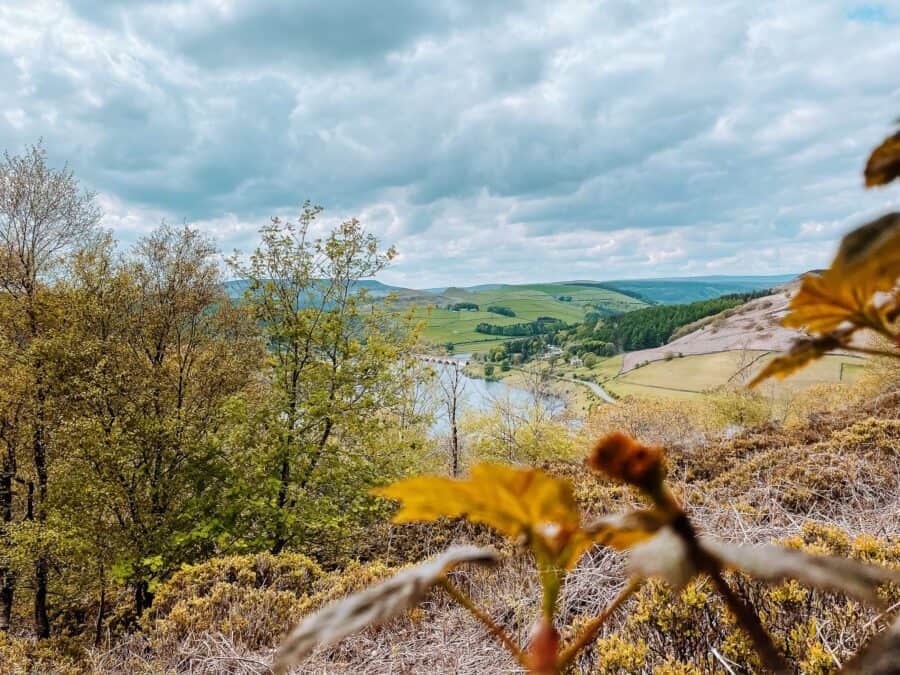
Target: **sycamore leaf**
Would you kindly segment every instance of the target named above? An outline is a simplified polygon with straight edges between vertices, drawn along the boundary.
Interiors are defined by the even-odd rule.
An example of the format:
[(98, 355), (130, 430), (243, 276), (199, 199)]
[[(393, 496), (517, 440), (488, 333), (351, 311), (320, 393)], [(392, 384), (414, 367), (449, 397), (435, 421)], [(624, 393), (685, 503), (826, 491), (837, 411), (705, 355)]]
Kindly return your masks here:
[(864, 171), (866, 187), (883, 186), (900, 176), (900, 131), (884, 140), (879, 146), (874, 149), (869, 158)]
[(767, 379), (774, 376), (779, 379), (783, 379), (829, 352), (846, 344), (853, 331), (852, 329), (842, 329), (823, 336), (800, 339), (796, 341), (788, 352), (771, 360), (751, 381), (748, 386), (752, 388)]
[(283, 641), (276, 653), (273, 669), (275, 673), (286, 673), (291, 667), (317, 647), (331, 645), (353, 633), (394, 617), (422, 601), (433, 586), (444, 579), (447, 573), (462, 563), (490, 564), (496, 561), (496, 555), (492, 549), (464, 546), (451, 548), (429, 561), (401, 572), (377, 585), (327, 606), (304, 619)]
[(900, 275), (900, 213), (891, 213), (854, 230), (843, 237), (839, 250), (831, 268), (836, 273), (847, 279), (852, 279), (854, 284), (864, 283), (874, 291), (889, 291), (894, 287)]
[(777, 582), (789, 579), (795, 579), (806, 585), (822, 590), (842, 592), (862, 602), (877, 605), (882, 603), (876, 592), (879, 586), (888, 583), (900, 583), (900, 571), (876, 565), (867, 564), (836, 556), (814, 555), (801, 551), (773, 545), (743, 546), (727, 544), (713, 540), (704, 540), (701, 545), (725, 566), (742, 571), (759, 580), (767, 582)]
[(877, 289), (869, 284), (863, 284), (832, 270), (827, 270), (823, 275), (808, 274), (803, 277), (800, 288), (792, 298), (789, 307), (790, 312), (781, 322), (787, 327), (804, 328), (811, 333), (827, 333), (837, 328), (846, 322), (854, 322), (867, 314), (869, 305)]
[(624, 550), (632, 547), (653, 537), (655, 533), (669, 521), (670, 517), (660, 511), (652, 510), (637, 510), (621, 514), (603, 517), (595, 521), (586, 527), (586, 531), (591, 534), (595, 543), (619, 550)]
[(551, 476), (538, 469), (513, 467), (497, 464), (481, 463), (472, 468), (470, 479), (461, 480), (432, 476), (410, 478), (374, 491), (377, 495), (402, 501), (402, 507), (392, 522), (432, 521), (442, 517), (464, 517), (472, 522), (485, 524), (512, 538), (525, 534), (532, 543), (536, 540), (553, 556), (563, 556), (556, 560), (561, 566), (570, 567), (592, 543), (589, 536), (581, 529), (580, 516), (569, 481)]

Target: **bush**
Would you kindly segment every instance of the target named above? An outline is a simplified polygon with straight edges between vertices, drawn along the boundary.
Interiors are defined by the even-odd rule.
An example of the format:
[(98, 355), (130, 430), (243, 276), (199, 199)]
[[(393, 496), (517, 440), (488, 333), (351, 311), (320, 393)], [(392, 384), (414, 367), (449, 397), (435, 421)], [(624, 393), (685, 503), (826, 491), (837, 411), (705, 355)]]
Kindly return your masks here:
[(313, 598), (317, 591), (316, 583), (324, 577), (324, 571), (313, 561), (304, 555), (292, 553), (273, 554), (262, 553), (254, 555), (230, 556), (213, 559), (202, 564), (187, 566), (161, 585), (151, 609), (142, 619), (143, 628), (164, 641), (179, 641), (192, 634), (210, 632), (232, 635), (236, 644), (252, 649), (271, 644), (291, 625), (316, 604)]
[[(680, 593), (657, 581), (649, 582), (633, 599), (623, 625), (619, 630), (596, 641), (592, 657), (586, 657), (596, 674), (641, 672), (664, 673), (721, 672), (721, 664), (715, 656), (713, 650), (738, 666), (738, 672), (760, 672), (758, 659), (748, 640), (723, 606), (709, 579), (696, 579)], [(750, 599), (781, 650), (798, 666), (798, 672), (811, 674), (830, 673), (837, 671), (834, 657), (845, 663), (877, 629), (870, 620), (877, 613), (839, 595), (822, 593), (805, 587), (793, 580), (772, 586), (757, 583), (740, 574), (731, 574), (728, 581)], [(800, 535), (786, 541), (786, 545), (811, 552), (845, 556), (891, 566), (900, 566), (900, 545), (869, 536), (851, 538), (837, 527), (809, 521), (803, 527)], [(890, 604), (900, 598), (900, 589), (888, 585), (884, 590), (885, 603)]]
[(80, 675), (87, 671), (87, 653), (84, 647), (75, 639), (64, 637), (57, 637), (40, 641), (0, 633), (0, 673), (51, 673), (55, 675)]

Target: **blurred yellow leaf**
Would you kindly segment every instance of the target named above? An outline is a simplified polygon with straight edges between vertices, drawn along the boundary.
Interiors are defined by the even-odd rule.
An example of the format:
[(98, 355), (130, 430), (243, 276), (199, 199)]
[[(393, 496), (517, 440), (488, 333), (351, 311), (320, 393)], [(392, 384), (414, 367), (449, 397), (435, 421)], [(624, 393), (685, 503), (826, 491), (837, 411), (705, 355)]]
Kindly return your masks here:
[(864, 173), (866, 187), (872, 187), (885, 185), (900, 176), (900, 131), (885, 140), (873, 150), (866, 165)]
[(831, 268), (834, 273), (855, 284), (861, 283), (873, 291), (889, 291), (895, 286), (900, 274), (900, 213), (890, 213), (876, 220), (859, 227), (843, 237), (838, 253)]
[(526, 535), (533, 545), (536, 540), (561, 566), (570, 567), (592, 543), (590, 536), (581, 527), (581, 520), (570, 483), (534, 468), (517, 468), (498, 464), (482, 463), (472, 468), (470, 479), (461, 480), (432, 476), (410, 478), (374, 492), (381, 496), (402, 501), (402, 507), (394, 518), (394, 522), (428, 521), (443, 517), (464, 517), (472, 522), (485, 524), (510, 537)]
[(865, 315), (870, 301), (875, 291), (869, 287), (860, 288), (832, 270), (827, 270), (823, 275), (808, 274), (803, 277), (800, 288), (789, 304), (789, 314), (781, 321), (786, 327), (805, 328), (812, 333), (826, 333), (835, 329), (845, 322), (859, 323), (859, 319)]
[(811, 362), (823, 356), (828, 352), (843, 346), (854, 330), (850, 330), (836, 331), (822, 336), (797, 340), (788, 352), (774, 359), (755, 376), (748, 386), (752, 388), (772, 376), (782, 380)]
[(655, 533), (669, 522), (670, 517), (659, 510), (637, 510), (621, 514), (603, 517), (590, 524), (586, 529), (593, 537), (595, 543), (619, 550), (625, 550), (653, 537)]

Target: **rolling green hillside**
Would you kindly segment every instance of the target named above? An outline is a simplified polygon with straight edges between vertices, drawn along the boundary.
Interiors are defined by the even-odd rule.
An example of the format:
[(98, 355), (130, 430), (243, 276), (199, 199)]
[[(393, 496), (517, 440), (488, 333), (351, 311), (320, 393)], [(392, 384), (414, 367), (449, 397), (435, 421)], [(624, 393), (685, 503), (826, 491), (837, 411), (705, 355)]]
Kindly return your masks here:
[[(570, 323), (580, 322), (586, 312), (598, 308), (608, 312), (621, 313), (646, 306), (644, 302), (609, 289), (567, 284), (543, 284), (513, 285), (474, 291), (457, 288), (448, 288), (434, 299), (435, 308), (430, 313), (424, 333), (425, 340), (437, 343), (452, 342), (458, 349), (466, 351), (485, 351), (492, 345), (509, 338), (476, 332), (476, 326), (483, 322), (499, 325), (508, 325), (536, 320), (540, 317), (552, 317)], [(479, 305), (479, 311), (451, 311), (444, 307), (460, 302), (470, 302)], [(485, 310), (490, 306), (500, 306), (512, 310), (516, 316), (505, 316)]]

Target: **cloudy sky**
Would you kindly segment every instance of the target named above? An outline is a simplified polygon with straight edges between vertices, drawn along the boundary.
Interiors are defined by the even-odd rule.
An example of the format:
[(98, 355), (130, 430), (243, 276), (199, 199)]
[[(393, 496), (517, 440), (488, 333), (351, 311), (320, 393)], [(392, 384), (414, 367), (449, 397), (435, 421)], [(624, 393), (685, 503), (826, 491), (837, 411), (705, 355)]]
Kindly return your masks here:
[(714, 274), (794, 273), (826, 264), (842, 231), (900, 200), (898, 191), (864, 192), (860, 175), (868, 150), (888, 133), (900, 112), (900, 3), (670, 0), (553, 1), (475, 0), (131, 0), (1, 0), (0, 16), (0, 147), (15, 153), (41, 137), (53, 163), (68, 162), (84, 183), (99, 194), (107, 226), (128, 243), (165, 220), (190, 222), (215, 235), (224, 251), (251, 249), (258, 229), (272, 215), (292, 215), (305, 197), (325, 206), (329, 218), (358, 217), (401, 255), (383, 280), (409, 286)]

